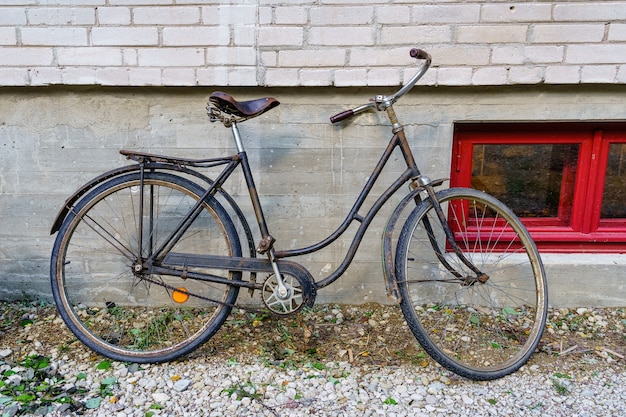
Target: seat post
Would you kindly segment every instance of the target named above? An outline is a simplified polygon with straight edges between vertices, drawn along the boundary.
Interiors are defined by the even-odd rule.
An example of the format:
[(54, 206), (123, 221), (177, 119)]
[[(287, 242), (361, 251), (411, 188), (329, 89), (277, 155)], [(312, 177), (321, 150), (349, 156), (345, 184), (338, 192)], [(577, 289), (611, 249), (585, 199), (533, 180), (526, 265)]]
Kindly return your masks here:
[(253, 206), (262, 237), (257, 248), (257, 252), (261, 254), (266, 254), (272, 266), (278, 286), (276, 290), (278, 298), (282, 300), (289, 296), (289, 291), (285, 285), (283, 278), (275, 258), (273, 245), (275, 240), (269, 233), (268, 229), (254, 181), (248, 162), (247, 157), (236, 122), (233, 120), (231, 123), (231, 128), (236, 144), (238, 152), (242, 157), (242, 166)]
[(231, 128), (235, 141), (238, 153), (241, 153), (245, 151), (241, 138), (239, 130), (235, 121), (231, 121)]

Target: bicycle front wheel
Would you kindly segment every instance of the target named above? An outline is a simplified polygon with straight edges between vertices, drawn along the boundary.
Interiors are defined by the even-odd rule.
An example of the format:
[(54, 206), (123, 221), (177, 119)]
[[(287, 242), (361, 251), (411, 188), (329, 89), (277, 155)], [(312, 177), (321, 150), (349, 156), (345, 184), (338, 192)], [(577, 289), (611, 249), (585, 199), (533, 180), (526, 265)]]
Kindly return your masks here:
[[(53, 296), (60, 314), (72, 332), (92, 350), (115, 360), (145, 363), (170, 361), (191, 352), (211, 337), (226, 319), (238, 294), (238, 287), (184, 277), (151, 274), (140, 267), (179, 225), (184, 216), (197, 204), (204, 192), (200, 186), (182, 177), (168, 173), (146, 171), (142, 183), (139, 171), (117, 177), (94, 188), (70, 211), (56, 238), (51, 261), (51, 280)], [(241, 256), (241, 247), (235, 227), (225, 210), (214, 198), (209, 197), (202, 205), (200, 213), (171, 251), (203, 255)], [(200, 270), (233, 281), (242, 279), (240, 273)]]
[(476, 380), (490, 380), (512, 373), (525, 364), (538, 345), (545, 325), (547, 313), (547, 290), (544, 270), (535, 244), (520, 220), (502, 203), (485, 193), (471, 189), (449, 189), (437, 193), (448, 226), (454, 237), (453, 241), (448, 238), (431, 200), (427, 198), (417, 206), (407, 220), (400, 235), (396, 255), (396, 271), (399, 288), (402, 298), (401, 307), (408, 325), (416, 338), (429, 355), (443, 366), (459, 375)]

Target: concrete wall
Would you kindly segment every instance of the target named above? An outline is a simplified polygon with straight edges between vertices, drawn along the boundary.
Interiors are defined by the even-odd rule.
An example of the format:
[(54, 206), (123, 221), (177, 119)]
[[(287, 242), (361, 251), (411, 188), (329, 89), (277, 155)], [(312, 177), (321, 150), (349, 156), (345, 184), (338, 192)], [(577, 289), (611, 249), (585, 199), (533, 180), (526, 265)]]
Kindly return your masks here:
[[(119, 147), (184, 156), (210, 156), (232, 151), (232, 140), (223, 126), (209, 123), (205, 114), (205, 102), (211, 88), (94, 88), (42, 87), (0, 89), (0, 214), (0, 266), (3, 283), (0, 298), (23, 297), (49, 299), (48, 262), (54, 237), (48, 234), (55, 215), (67, 196), (85, 181), (109, 169), (127, 163), (118, 153)], [(326, 236), (342, 221), (390, 135), (382, 113), (364, 114), (343, 127), (329, 125), (328, 116), (348, 107), (364, 103), (373, 95), (389, 92), (389, 88), (324, 88), (229, 88), (232, 93), (243, 99), (272, 94), (281, 100), (282, 105), (257, 119), (244, 122), (241, 127), (270, 223), (278, 248), (302, 247)], [(454, 121), (485, 120), (529, 121), (540, 120), (617, 120), (624, 117), (623, 100), (626, 86), (527, 86), (486, 88), (418, 87), (395, 106), (423, 170), (433, 178), (449, 176), (452, 130)], [(552, 306), (623, 305), (626, 295), (625, 255), (569, 255), (549, 254), (544, 257), (549, 278)], [(318, 295), (321, 302), (385, 302), (380, 255), (380, 231), (392, 207), (387, 207), (368, 233), (354, 263), (344, 278)], [(319, 254), (298, 258), (317, 278), (341, 261), (346, 239)], [(244, 205), (247, 201), (241, 179), (226, 186)], [(383, 177), (389, 179), (402, 168), (393, 166)]]
[[(448, 176), (453, 122), (475, 120), (624, 120), (623, 100), (626, 81), (626, 1), (526, 1), (522, 2), (449, 0), (444, 1), (332, 0), (3, 0), (0, 5), (0, 239), (0, 298), (49, 298), (48, 259), (53, 239), (47, 232), (61, 203), (78, 185), (110, 168), (126, 163), (117, 153), (120, 147), (190, 156), (228, 152), (230, 142), (222, 127), (208, 124), (203, 104), (212, 89), (227, 89), (243, 99), (272, 94), (284, 103), (277, 109), (242, 126), (259, 179), (259, 188), (280, 247), (302, 246), (318, 240), (339, 224), (380, 153), (389, 129), (381, 115), (369, 114), (342, 128), (328, 125), (328, 116), (380, 93), (389, 93), (415, 73), (415, 63), (408, 57), (408, 49), (419, 46), (433, 53), (434, 65), (417, 88), (397, 106), (424, 170), (434, 177)], [(553, 305), (623, 305), (625, 301), (623, 255), (546, 255)], [(321, 301), (385, 301), (380, 271), (379, 231), (388, 210), (370, 232), (346, 279), (320, 294)], [(339, 262), (343, 242), (319, 255), (304, 260), (316, 276)], [(240, 180), (230, 186), (236, 195), (244, 189)]]

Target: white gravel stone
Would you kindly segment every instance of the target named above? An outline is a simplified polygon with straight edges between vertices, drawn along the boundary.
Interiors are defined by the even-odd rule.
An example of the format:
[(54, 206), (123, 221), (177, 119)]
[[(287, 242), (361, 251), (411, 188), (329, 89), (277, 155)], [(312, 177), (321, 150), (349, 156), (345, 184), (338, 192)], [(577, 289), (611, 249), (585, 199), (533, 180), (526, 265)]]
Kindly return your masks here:
[(192, 380), (188, 379), (183, 379), (176, 381), (173, 385), (173, 389), (179, 392), (182, 392), (188, 389), (192, 382)]
[(158, 403), (164, 403), (168, 401), (170, 397), (166, 394), (161, 392), (155, 392), (157, 393), (153, 393), (152, 396), (153, 400)]
[[(408, 364), (390, 367), (369, 365), (361, 367), (347, 363), (326, 363), (321, 370), (305, 365), (298, 369), (284, 369), (262, 361), (233, 365), (216, 358), (197, 357), (165, 364), (133, 366), (115, 363), (109, 371), (98, 370), (86, 359), (57, 359), (50, 364), (65, 381), (63, 388), (88, 390), (86, 398), (97, 398), (103, 378), (114, 376), (117, 382), (111, 388), (116, 401), (104, 397), (97, 409), (80, 410), (86, 416), (143, 417), (150, 411), (155, 416), (250, 416), (260, 417), (339, 416), (345, 417), (380, 416), (511, 416), (518, 415), (579, 416), (626, 416), (626, 374), (622, 360), (584, 372), (534, 365), (495, 381), (477, 382), (462, 379), (436, 366), (424, 368)], [(26, 375), (26, 368), (0, 365), (0, 371), (14, 370), (15, 374), (5, 380), (9, 383), (19, 383)], [(59, 409), (50, 416), (65, 415)], [(173, 375), (182, 377), (173, 382)], [(10, 414), (10, 410), (4, 409), (2, 413)], [(163, 408), (150, 408), (157, 404)]]

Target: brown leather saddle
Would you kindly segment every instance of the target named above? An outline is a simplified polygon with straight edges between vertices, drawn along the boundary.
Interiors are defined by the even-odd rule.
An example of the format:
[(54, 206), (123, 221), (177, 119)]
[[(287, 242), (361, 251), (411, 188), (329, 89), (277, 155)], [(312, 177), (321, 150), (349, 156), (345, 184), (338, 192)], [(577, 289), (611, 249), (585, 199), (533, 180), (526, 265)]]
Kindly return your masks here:
[(263, 98), (246, 101), (237, 101), (230, 95), (224, 92), (216, 91), (211, 94), (209, 98), (209, 102), (222, 112), (239, 117), (246, 118), (250, 118), (258, 116), (279, 105), (279, 101), (274, 98), (270, 97)]

